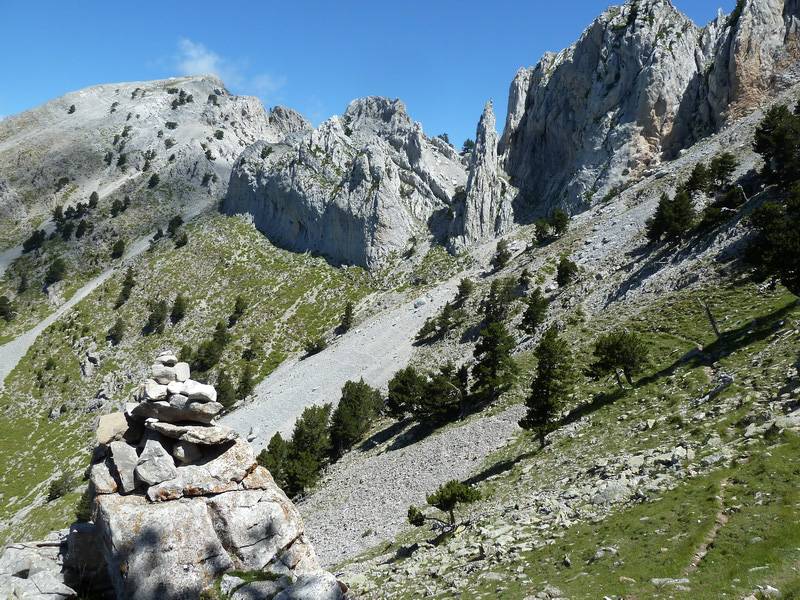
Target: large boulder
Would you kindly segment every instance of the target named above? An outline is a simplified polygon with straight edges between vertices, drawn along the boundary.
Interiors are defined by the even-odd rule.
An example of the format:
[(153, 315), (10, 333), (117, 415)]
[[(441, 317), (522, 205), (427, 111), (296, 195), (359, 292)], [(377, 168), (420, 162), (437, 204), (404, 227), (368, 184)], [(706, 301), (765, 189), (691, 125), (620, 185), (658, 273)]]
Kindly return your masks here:
[(201, 445), (220, 445), (238, 438), (238, 433), (232, 429), (224, 426), (216, 425), (211, 426), (189, 425), (182, 425), (152, 420), (148, 420), (145, 424), (146, 428), (159, 433), (169, 438)]

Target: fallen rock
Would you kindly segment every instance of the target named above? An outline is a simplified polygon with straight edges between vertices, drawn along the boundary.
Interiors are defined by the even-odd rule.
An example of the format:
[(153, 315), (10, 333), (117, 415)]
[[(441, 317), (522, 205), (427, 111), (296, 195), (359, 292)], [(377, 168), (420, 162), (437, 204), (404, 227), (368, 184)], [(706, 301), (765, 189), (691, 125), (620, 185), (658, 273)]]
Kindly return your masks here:
[(107, 494), (117, 492), (119, 488), (117, 482), (112, 474), (112, 467), (109, 461), (105, 461), (92, 465), (90, 472), (90, 480), (95, 494)]

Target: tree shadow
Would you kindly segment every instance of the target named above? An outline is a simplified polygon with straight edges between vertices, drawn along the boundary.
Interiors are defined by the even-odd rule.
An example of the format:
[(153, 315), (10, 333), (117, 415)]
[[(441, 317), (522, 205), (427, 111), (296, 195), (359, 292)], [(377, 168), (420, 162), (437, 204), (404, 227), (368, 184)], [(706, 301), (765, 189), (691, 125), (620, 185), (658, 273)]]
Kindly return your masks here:
[(518, 455), (516, 457), (500, 461), (473, 475), (464, 481), (464, 483), (471, 486), (483, 482), (492, 477), (509, 471), (513, 469), (515, 465), (521, 461), (535, 457), (542, 451), (539, 447), (534, 450), (531, 450)]
[(581, 404), (574, 408), (560, 420), (558, 427), (560, 428), (578, 421), (604, 407), (614, 403), (625, 395), (626, 390), (618, 388), (610, 392), (601, 392), (595, 395), (590, 402)]

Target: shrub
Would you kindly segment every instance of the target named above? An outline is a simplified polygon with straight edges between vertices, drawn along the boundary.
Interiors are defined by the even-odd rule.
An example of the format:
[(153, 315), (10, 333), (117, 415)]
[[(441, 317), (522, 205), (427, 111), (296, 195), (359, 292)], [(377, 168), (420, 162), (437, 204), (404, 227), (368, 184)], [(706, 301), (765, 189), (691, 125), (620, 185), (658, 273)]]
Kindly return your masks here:
[(566, 257), (562, 257), (557, 266), (556, 280), (560, 288), (569, 284), (575, 279), (578, 273), (578, 269), (577, 265)]
[(496, 252), (491, 264), (495, 271), (503, 270), (508, 263), (511, 257), (511, 253), (509, 249), (509, 244), (507, 240), (503, 239), (497, 243)]
[(76, 107), (73, 103), (69, 108), (67, 112), (69, 114), (74, 114), (76, 111)]
[(71, 490), (74, 485), (72, 477), (67, 473), (62, 473), (59, 477), (51, 481), (48, 488), (47, 501), (49, 502), (64, 496)]
[(184, 231), (175, 236), (174, 243), (176, 249), (185, 246), (188, 242), (188, 234)]
[(111, 252), (111, 259), (118, 259), (122, 257), (125, 251), (125, 244), (124, 240), (120, 239), (113, 244)]
[(462, 154), (466, 154), (472, 152), (475, 146), (475, 143), (473, 139), (467, 138), (464, 142), (462, 146)]
[(48, 286), (62, 280), (66, 274), (67, 270), (66, 262), (60, 257), (57, 257), (50, 265), (45, 275), (45, 285)]
[(456, 526), (455, 510), (459, 505), (472, 503), (480, 499), (480, 493), (475, 489), (457, 480), (451, 480), (444, 484), (432, 494), (428, 495), (426, 500), (429, 505), (436, 508), (447, 515), (449, 522), (435, 517), (425, 516), (419, 508), (413, 506), (409, 507), (408, 520), (413, 526), (421, 526), (428, 520), (436, 522), (452, 529)]
[(218, 140), (222, 140), (224, 137), (224, 131), (220, 130), (216, 130), (214, 133), (214, 137)]
[(261, 151), (260, 153), (260, 157), (262, 160), (267, 158), (273, 151), (272, 147), (268, 146), (264, 146)]
[(153, 173), (149, 179), (148, 182), (148, 188), (152, 189), (156, 187), (159, 183), (160, 182), (160, 178), (158, 174), (157, 173)]
[(165, 127), (170, 130), (175, 130), (178, 126), (178, 122), (168, 121), (165, 123)]
[(168, 224), (167, 231), (168, 236), (174, 238), (176, 234), (180, 228), (183, 224), (183, 220), (180, 215), (176, 215), (170, 219)]
[(339, 404), (332, 414), (330, 428), (331, 450), (331, 457), (334, 461), (339, 459), (346, 452), (367, 433), (375, 417), (379, 414), (382, 403), (382, 398), (380, 392), (366, 384), (362, 378), (359, 382), (349, 381), (345, 383)]
[(97, 207), (99, 200), (99, 196), (97, 192), (93, 191), (90, 195), (89, 201), (88, 205), (90, 209), (93, 209)]

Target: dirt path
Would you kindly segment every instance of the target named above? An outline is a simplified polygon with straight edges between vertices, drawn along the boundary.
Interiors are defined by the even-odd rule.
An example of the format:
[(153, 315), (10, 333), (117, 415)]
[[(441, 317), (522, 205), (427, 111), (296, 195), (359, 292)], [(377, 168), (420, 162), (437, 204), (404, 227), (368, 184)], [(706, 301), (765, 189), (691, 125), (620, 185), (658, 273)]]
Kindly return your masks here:
[[(25, 355), (37, 338), (42, 332), (103, 283), (113, 274), (118, 266), (107, 269), (84, 285), (66, 302), (32, 328), (11, 341), (0, 347), (0, 382), (4, 382), (7, 377)], [(136, 241), (129, 246), (123, 261), (135, 257), (143, 251), (148, 248), (151, 234)]]

